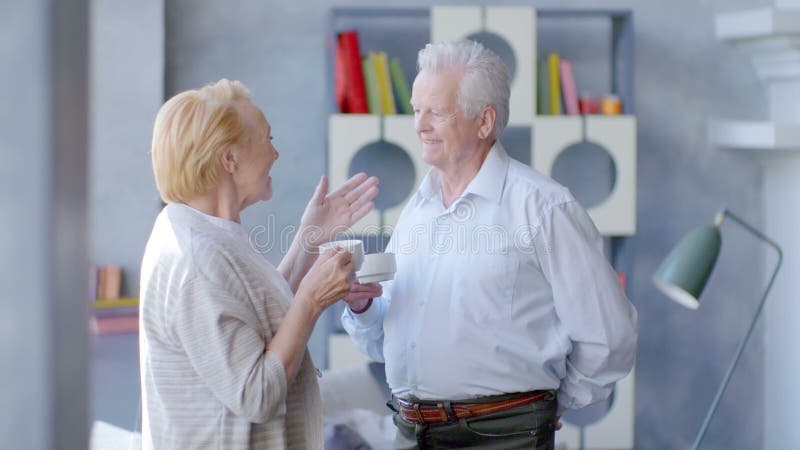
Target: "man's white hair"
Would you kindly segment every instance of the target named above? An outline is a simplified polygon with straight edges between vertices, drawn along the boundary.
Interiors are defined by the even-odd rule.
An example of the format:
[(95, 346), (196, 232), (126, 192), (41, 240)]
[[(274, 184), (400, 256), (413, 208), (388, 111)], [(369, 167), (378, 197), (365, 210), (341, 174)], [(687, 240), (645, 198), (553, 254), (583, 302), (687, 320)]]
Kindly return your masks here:
[(457, 70), (462, 75), (458, 95), (458, 103), (467, 118), (474, 118), (487, 106), (492, 106), (497, 114), (491, 137), (498, 139), (508, 123), (510, 91), (508, 69), (498, 56), (478, 42), (467, 40), (460, 40), (426, 45), (418, 54), (417, 69), (435, 73)]

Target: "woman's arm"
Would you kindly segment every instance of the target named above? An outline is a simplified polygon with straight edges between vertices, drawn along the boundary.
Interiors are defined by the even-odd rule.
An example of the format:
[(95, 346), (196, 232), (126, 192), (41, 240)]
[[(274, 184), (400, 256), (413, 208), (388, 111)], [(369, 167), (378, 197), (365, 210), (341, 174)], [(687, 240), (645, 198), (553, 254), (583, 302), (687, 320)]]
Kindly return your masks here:
[(351, 226), (371, 211), (374, 206), (372, 200), (378, 193), (377, 185), (379, 180), (375, 177), (368, 177), (364, 172), (353, 176), (338, 189), (328, 194), (328, 179), (323, 175), (302, 216), (299, 229), (287, 253), (278, 266), (278, 270), (288, 282), (293, 292), (297, 292), (300, 282), (317, 258), (319, 245), (332, 239), (339, 233), (347, 231)]
[(326, 308), (345, 296), (350, 291), (353, 266), (348, 251), (331, 249), (319, 258), (299, 285), (297, 292), (277, 332), (266, 346), (267, 350), (277, 354), (285, 369), (287, 385), (293, 381), (302, 362), (307, 344), (316, 321)]

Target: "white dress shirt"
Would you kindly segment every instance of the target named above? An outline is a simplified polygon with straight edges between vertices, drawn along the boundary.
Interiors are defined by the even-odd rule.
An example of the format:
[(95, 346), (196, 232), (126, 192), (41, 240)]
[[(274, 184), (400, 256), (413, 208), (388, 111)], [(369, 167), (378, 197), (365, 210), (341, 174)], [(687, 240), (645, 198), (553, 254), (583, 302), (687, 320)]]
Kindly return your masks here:
[(387, 382), (396, 396), (404, 398), (463, 400), (480, 396), (558, 388), (560, 408), (579, 408), (608, 397), (614, 382), (625, 376), (634, 365), (637, 336), (637, 314), (604, 255), (602, 239), (588, 215), (564, 186), (509, 157), (499, 142), (492, 147), (481, 168), (460, 197), (447, 209), (443, 205), (438, 169), (432, 169), (404, 209), (386, 250), (396, 254), (397, 266), (395, 280), (383, 283), (384, 293), (366, 312), (357, 315), (346, 309), (341, 320), (359, 349), (376, 361), (386, 361)]

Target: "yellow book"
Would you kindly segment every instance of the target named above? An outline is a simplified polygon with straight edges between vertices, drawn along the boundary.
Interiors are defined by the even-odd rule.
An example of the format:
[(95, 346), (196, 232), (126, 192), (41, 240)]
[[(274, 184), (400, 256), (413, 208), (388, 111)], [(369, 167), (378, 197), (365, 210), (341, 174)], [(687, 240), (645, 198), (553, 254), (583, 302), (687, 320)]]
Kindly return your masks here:
[(130, 297), (124, 298), (125, 297), (111, 300), (103, 299), (97, 300), (91, 303), (91, 307), (95, 309), (113, 308), (124, 307), (131, 307), (139, 305), (139, 299)]
[(381, 106), (381, 113), (385, 115), (391, 115), (396, 114), (396, 106), (393, 93), (389, 70), (388, 57), (385, 52), (375, 52), (373, 60), (375, 64), (375, 69)]
[(559, 72), (560, 58), (557, 53), (549, 53), (547, 60), (549, 80), (549, 88), (550, 110), (550, 115), (561, 115), (561, 86)]

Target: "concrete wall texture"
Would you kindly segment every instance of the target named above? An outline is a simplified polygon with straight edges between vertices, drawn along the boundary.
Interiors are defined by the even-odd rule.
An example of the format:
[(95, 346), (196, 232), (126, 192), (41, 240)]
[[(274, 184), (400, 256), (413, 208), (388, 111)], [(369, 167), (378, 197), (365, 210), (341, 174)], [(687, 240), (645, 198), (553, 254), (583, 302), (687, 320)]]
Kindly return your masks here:
[[(761, 225), (761, 168), (749, 155), (724, 152), (708, 143), (706, 125), (713, 116), (754, 119), (766, 116), (765, 97), (747, 58), (714, 38), (714, 13), (767, 4), (763, 1), (688, 0), (662, 1), (461, 1), (436, 4), (531, 5), (542, 8), (631, 9), (634, 17), (636, 114), (638, 118), (638, 233), (622, 243), (629, 274), (629, 296), (640, 312), (640, 339), (636, 386), (636, 449), (686, 448), (690, 445), (756, 303), (763, 276), (762, 247), (739, 229), (726, 229), (720, 260), (699, 311), (687, 311), (657, 292), (649, 280), (659, 262), (687, 230), (710, 221), (718, 210), (726, 206), (757, 225)], [(130, 31), (125, 20), (136, 12), (114, 2), (100, 2), (106, 22), (99, 25), (108, 39), (92, 42), (95, 64), (105, 67), (93, 81), (94, 100), (92, 161), (93, 259), (97, 262), (121, 261), (127, 267), (127, 295), (137, 295), (138, 262), (150, 227), (159, 207), (147, 154), (152, 123), (158, 105), (150, 93), (163, 75), (165, 96), (223, 78), (244, 81), (270, 121), (281, 156), (273, 172), (274, 200), (249, 208), (242, 217), (247, 226), (267, 225), (277, 232), (296, 223), (325, 166), (327, 116), (331, 111), (328, 14), (332, 6), (375, 6), (375, 2), (310, 0), (302, 2), (240, 0), (229, 2), (174, 0), (166, 3), (164, 13), (164, 68), (161, 74), (152, 49), (161, 44), (153, 40), (124, 40), (115, 34), (130, 32), (142, 38), (162, 25), (158, 21)], [(759, 449), (763, 441), (763, 329), (758, 327), (708, 433), (704, 448)], [(542, 27), (539, 41), (565, 54), (585, 55), (595, 29), (567, 22), (563, 27)], [(325, 321), (312, 338), (311, 350), (319, 365), (325, 360), (325, 338), (331, 325)], [(577, 83), (591, 85), (597, 81), (576, 67)], [(379, 5), (430, 7), (430, 0)], [(276, 264), (281, 256), (279, 245), (264, 255)], [(146, 99), (138, 95), (143, 85), (148, 89)], [(146, 64), (129, 63), (129, 55)], [(419, 34), (406, 39), (416, 45)]]

